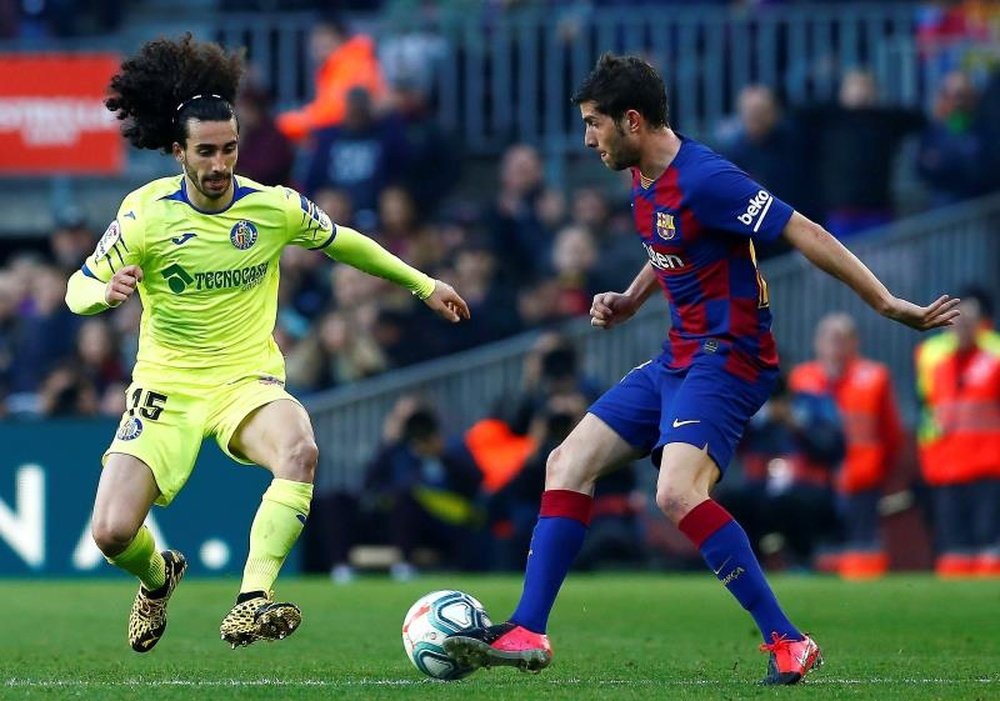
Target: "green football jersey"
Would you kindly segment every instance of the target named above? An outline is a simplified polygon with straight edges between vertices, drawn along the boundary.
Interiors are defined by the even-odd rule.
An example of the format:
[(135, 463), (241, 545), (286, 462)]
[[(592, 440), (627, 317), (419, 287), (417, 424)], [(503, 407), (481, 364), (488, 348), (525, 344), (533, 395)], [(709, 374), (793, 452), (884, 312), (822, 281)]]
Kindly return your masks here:
[(272, 336), (276, 318), (280, 255), (288, 244), (319, 250), (329, 247), (338, 231), (327, 215), (305, 197), (289, 188), (264, 186), (242, 177), (234, 177), (235, 194), (229, 207), (216, 213), (198, 210), (187, 197), (185, 178), (181, 175), (154, 181), (130, 193), (82, 269), (84, 274), (106, 283), (121, 266), (136, 264), (144, 271), (137, 289), (143, 305), (135, 379), (153, 374), (161, 382), (171, 369), (180, 371), (179, 378), (225, 380), (245, 372), (266, 371), (284, 378), (284, 361)]

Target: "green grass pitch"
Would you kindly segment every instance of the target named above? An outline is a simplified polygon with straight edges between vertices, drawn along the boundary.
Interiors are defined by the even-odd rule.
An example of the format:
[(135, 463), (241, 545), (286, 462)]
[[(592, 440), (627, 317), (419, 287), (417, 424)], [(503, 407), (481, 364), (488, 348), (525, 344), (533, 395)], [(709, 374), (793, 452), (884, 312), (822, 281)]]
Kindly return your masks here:
[(125, 622), (135, 588), (124, 580), (67, 582), (0, 581), (4, 631), (0, 638), (0, 699), (242, 699), (435, 699), (568, 699), (584, 701), (591, 699), (1000, 699), (1000, 584), (995, 580), (943, 582), (922, 576), (901, 576), (871, 583), (846, 583), (826, 577), (775, 576), (774, 585), (791, 617), (815, 635), (826, 652), (827, 664), (795, 690), (756, 687), (766, 664), (750, 619), (709, 575), (572, 575), (561, 595), (550, 625), (555, 652), (553, 666), (536, 676), (506, 668), (481, 671), (466, 680), (448, 683), (425, 681), (405, 658), (400, 641), (401, 618), (414, 600), (431, 589), (460, 588), (479, 598), (497, 620), (509, 613), (520, 592), (520, 577), (429, 576), (402, 585), (380, 577), (363, 578), (349, 586), (334, 586), (324, 579), (290, 579), (280, 582), (280, 596), (300, 603), (305, 617), (301, 629), (289, 640), (232, 651), (218, 639), (218, 623), (231, 604), (236, 582), (192, 579), (183, 583), (171, 604), (169, 629), (155, 650), (145, 656), (131, 652), (125, 640)]

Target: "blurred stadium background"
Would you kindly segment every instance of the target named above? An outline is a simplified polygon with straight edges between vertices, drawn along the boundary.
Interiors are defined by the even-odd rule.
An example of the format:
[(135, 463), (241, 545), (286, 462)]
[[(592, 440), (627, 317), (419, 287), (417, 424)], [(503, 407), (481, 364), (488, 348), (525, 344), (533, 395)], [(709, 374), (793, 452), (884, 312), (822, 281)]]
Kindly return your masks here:
[[(672, 126), (713, 146), (793, 205), (837, 233), (897, 294), (922, 302), (972, 286), (1000, 299), (1000, 5), (993, 2), (627, 2), (623, 0), (350, 0), (323, 3), (304, 0), (0, 0), (0, 435), (6, 448), (0, 470), (0, 575), (110, 575), (86, 528), (101, 455), (115, 429), (137, 344), (138, 301), (97, 318), (74, 317), (62, 303), (66, 279), (91, 250), (128, 190), (176, 170), (172, 159), (127, 149), (100, 100), (119, 61), (149, 38), (186, 32), (245, 49), (253, 71), (238, 106), (243, 131), (238, 171), (269, 184), (290, 184), (311, 196), (338, 222), (353, 224), (414, 264), (453, 284), (473, 306), (472, 322), (446, 329), (407, 294), (303, 250), (285, 251), (277, 338), (288, 359), (288, 387), (310, 407), (321, 450), (315, 509), (290, 571), (322, 572), (343, 583), (369, 568), (406, 580), (424, 569), (519, 570), (537, 507), (546, 454), (596, 394), (657, 352), (669, 319), (663, 300), (652, 300), (632, 322), (607, 334), (590, 330), (586, 316), (593, 293), (625, 286), (645, 260), (631, 227), (627, 181), (607, 171), (582, 146), (582, 129), (568, 97), (602, 51), (641, 53), (666, 77)], [(916, 334), (878, 318), (842, 287), (785, 250), (762, 251), (784, 368), (812, 359), (816, 323), (831, 310), (852, 315), (864, 355), (888, 366), (905, 431), (878, 491), (879, 528), (891, 570), (935, 567), (934, 509), (917, 460)], [(152, 514), (157, 540), (188, 552), (198, 573), (236, 573), (242, 565), (247, 529), (267, 476), (235, 467), (207, 444), (191, 482), (172, 508)], [(648, 491), (653, 472), (642, 462), (608, 483), (602, 495), (607, 527), (595, 531), (581, 567), (699, 568), (697, 553), (657, 515)], [(833, 571), (846, 524), (839, 522), (796, 552), (780, 524), (764, 526), (757, 544), (769, 567)], [(1000, 448), (982, 529), (1000, 536)], [(839, 498), (828, 475), (822, 497), (835, 512)], [(995, 540), (977, 545), (976, 555), (1000, 554)], [(738, 486), (748, 479), (735, 464), (729, 481)]]

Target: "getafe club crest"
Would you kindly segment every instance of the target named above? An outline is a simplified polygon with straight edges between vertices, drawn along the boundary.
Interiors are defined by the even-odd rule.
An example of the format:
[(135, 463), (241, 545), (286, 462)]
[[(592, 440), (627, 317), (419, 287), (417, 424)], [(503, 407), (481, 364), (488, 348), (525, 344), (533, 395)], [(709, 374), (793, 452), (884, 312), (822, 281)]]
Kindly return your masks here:
[(258, 236), (258, 232), (254, 224), (247, 220), (239, 220), (232, 228), (230, 234), (230, 240), (235, 247), (240, 250), (246, 250), (253, 246), (256, 241)]
[(659, 237), (665, 240), (672, 240), (676, 235), (676, 229), (673, 215), (666, 212), (661, 212), (656, 212), (655, 229)]
[(143, 427), (142, 421), (136, 417), (132, 417), (125, 420), (121, 423), (116, 435), (119, 440), (127, 441), (136, 439), (142, 433)]

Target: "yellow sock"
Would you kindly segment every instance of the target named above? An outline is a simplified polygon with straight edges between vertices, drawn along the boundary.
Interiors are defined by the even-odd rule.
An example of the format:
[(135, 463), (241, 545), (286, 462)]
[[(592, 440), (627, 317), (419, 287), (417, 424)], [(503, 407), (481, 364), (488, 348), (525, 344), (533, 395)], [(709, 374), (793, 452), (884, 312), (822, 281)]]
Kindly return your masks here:
[(132, 541), (122, 552), (115, 556), (106, 558), (111, 564), (138, 577), (144, 587), (150, 591), (156, 590), (165, 584), (165, 563), (161, 553), (157, 550), (154, 538), (146, 526), (142, 526)]
[(275, 478), (265, 492), (251, 527), (249, 554), (245, 567), (240, 592), (265, 591), (270, 590), (288, 554), (294, 545), (302, 530), (309, 512), (313, 489), (313, 484)]

